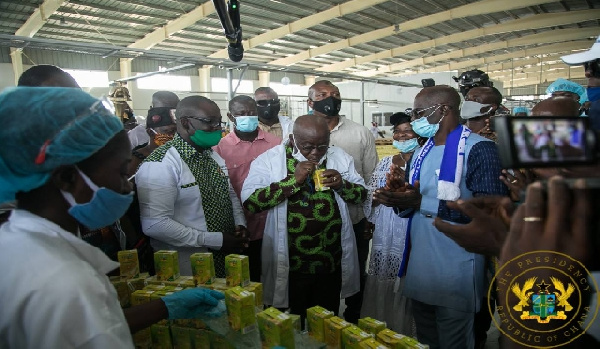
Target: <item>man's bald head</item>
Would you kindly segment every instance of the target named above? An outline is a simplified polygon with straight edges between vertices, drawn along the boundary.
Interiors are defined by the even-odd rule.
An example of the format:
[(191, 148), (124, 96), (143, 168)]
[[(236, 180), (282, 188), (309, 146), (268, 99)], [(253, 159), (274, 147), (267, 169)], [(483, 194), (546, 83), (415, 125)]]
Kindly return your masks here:
[(317, 117), (313, 115), (304, 115), (299, 117), (295, 120), (293, 128), (293, 132), (294, 136), (302, 137), (306, 135), (317, 135), (321, 136), (325, 135), (328, 140), (329, 138), (329, 130), (327, 122), (324, 118)]
[(555, 97), (544, 100), (535, 105), (532, 110), (531, 113), (532, 116), (543, 116), (547, 117), (556, 116), (579, 116), (579, 112), (580, 104), (572, 98), (561, 96), (563, 97)]
[(450, 106), (453, 111), (458, 111), (461, 101), (460, 95), (454, 88), (447, 85), (438, 85), (436, 86), (428, 87), (421, 90), (414, 99), (421, 98), (425, 98), (431, 106), (432, 105), (441, 104), (445, 105)]
[(159, 91), (154, 93), (152, 97), (152, 107), (156, 108), (161, 107), (165, 107), (176, 108), (180, 100), (178, 96), (174, 93), (169, 91)]

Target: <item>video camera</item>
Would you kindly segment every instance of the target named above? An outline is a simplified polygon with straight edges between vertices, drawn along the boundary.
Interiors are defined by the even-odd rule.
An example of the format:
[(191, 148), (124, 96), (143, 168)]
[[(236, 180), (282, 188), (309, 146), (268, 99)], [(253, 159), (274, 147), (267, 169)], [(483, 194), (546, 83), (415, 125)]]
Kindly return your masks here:
[(563, 167), (575, 165), (589, 165), (597, 162), (600, 157), (596, 132), (591, 129), (588, 118), (580, 117), (510, 117), (493, 117), (493, 127), (498, 139), (500, 160), (503, 168), (530, 168), (553, 167)]

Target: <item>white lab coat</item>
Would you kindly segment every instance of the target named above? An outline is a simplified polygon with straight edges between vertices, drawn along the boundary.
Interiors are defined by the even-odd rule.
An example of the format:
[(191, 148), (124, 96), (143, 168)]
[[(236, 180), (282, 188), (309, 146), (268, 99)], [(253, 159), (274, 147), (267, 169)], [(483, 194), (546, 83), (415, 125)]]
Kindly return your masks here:
[[(289, 268), (289, 258), (287, 228), (287, 200), (277, 206), (269, 209), (266, 222), (262, 246), (262, 271), (261, 280), (263, 284), (263, 299), (265, 304), (280, 308), (285, 308), (289, 306), (288, 288)], [(244, 183), (241, 195), (242, 203), (258, 189), (268, 187), (271, 183), (280, 181), (287, 176), (285, 145), (278, 145), (262, 154), (253, 161), (247, 178)], [(355, 237), (346, 202), (335, 192), (336, 201), (342, 217), (342, 228), (341, 237), (342, 251), (341, 270), (342, 280), (341, 297), (346, 298), (358, 292), (360, 288), (359, 276), (360, 275)], [(330, 147), (327, 153), (327, 168), (337, 170), (344, 180), (365, 186), (364, 181), (356, 171), (351, 157), (338, 147)]]

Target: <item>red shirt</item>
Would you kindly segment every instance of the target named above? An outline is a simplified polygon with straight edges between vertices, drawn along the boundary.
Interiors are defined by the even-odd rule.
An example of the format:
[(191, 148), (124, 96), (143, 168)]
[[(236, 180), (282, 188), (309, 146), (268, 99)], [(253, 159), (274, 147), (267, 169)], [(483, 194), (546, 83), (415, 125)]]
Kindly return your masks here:
[[(251, 162), (265, 151), (281, 143), (281, 139), (278, 137), (259, 129), (258, 134), (255, 140), (251, 142), (241, 140), (233, 131), (220, 140), (219, 144), (213, 148), (225, 161), (228, 170), (230, 181), (239, 200), (244, 181), (249, 173)], [(255, 240), (262, 239), (267, 213), (267, 211), (255, 214), (251, 213), (244, 208), (244, 212), (247, 222), (247, 228), (250, 233), (250, 240)]]

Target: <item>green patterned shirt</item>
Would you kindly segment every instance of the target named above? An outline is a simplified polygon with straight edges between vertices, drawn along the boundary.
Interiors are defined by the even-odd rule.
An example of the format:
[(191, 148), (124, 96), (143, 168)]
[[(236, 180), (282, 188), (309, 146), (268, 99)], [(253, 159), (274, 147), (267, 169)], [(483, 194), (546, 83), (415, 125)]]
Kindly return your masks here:
[[(287, 219), (290, 271), (313, 274), (332, 273), (339, 270), (342, 256), (341, 237), (342, 220), (340, 211), (335, 199), (334, 190), (315, 191), (312, 179), (301, 185), (296, 184), (294, 173), (298, 161), (292, 157), (292, 147), (286, 147), (287, 176), (279, 182), (272, 183), (267, 187), (257, 190), (244, 202), (244, 206), (251, 212), (258, 212), (267, 210), (278, 205), (287, 199)], [(367, 195), (366, 189), (362, 186), (344, 180), (342, 187), (337, 193), (347, 202), (358, 204), (363, 202)], [(325, 168), (326, 162), (318, 168)]]

